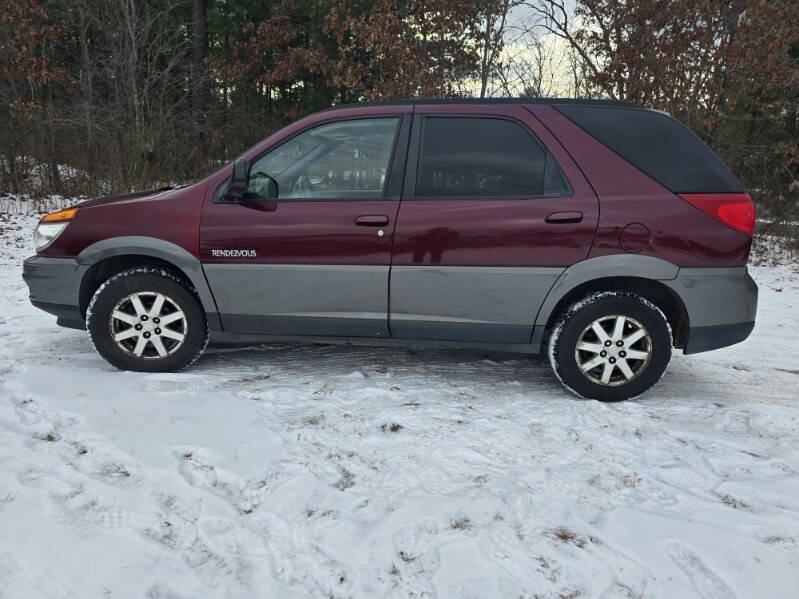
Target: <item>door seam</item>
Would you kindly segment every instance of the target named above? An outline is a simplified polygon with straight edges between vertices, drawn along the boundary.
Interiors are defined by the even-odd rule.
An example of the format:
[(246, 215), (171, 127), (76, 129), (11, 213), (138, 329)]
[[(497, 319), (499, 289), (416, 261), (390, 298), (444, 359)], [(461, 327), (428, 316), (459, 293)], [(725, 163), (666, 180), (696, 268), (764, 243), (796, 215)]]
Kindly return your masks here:
[(406, 173), (411, 141), (413, 137), (413, 130), (415, 123), (415, 105), (413, 105), (410, 113), (411, 125), (408, 135), (407, 143), (404, 154), (404, 161), (401, 178), (400, 195), (395, 215), (391, 236), (387, 288), (386, 323), (389, 338), (393, 338), (391, 327), (391, 289), (394, 249), (398, 221), (400, 216), (405, 190)]

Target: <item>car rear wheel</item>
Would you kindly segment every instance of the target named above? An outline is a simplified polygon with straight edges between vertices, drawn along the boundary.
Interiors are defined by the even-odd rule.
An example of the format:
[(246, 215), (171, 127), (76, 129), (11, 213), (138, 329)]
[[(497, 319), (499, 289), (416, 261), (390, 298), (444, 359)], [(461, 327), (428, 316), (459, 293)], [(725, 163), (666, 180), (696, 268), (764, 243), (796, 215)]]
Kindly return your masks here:
[(548, 350), (550, 363), (557, 377), (569, 389), (581, 397), (607, 401), (619, 401), (640, 395), (652, 387), (662, 376), (671, 358), (672, 336), (670, 326), (662, 311), (649, 301), (633, 293), (608, 291), (595, 293), (573, 304), (558, 319), (549, 337)]
[(193, 289), (171, 273), (162, 269), (141, 267), (127, 270), (110, 278), (95, 292), (87, 311), (86, 322), (90, 337), (98, 353), (110, 363), (120, 369), (150, 372), (161, 372), (181, 370), (194, 362), (203, 353), (208, 341), (209, 333), (203, 309)]

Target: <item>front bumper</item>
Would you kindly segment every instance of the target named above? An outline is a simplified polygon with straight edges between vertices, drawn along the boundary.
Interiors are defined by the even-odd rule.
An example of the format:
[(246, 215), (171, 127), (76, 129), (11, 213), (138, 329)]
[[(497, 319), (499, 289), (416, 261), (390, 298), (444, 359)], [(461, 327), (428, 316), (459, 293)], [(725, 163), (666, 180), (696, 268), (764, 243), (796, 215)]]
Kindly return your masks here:
[(738, 343), (746, 339), (754, 328), (758, 298), (758, 287), (744, 266), (731, 268), (682, 268), (674, 280), (664, 281), (681, 299), (688, 315), (689, 326), (685, 340), (684, 353), (690, 354), (713, 350)]
[(31, 303), (36, 307), (56, 316), (58, 325), (71, 328), (85, 329), (84, 318), (80, 308), (80, 285), (86, 268), (78, 264), (76, 260), (67, 258), (52, 258), (41, 256), (35, 256), (24, 260), (22, 277), (28, 286)]

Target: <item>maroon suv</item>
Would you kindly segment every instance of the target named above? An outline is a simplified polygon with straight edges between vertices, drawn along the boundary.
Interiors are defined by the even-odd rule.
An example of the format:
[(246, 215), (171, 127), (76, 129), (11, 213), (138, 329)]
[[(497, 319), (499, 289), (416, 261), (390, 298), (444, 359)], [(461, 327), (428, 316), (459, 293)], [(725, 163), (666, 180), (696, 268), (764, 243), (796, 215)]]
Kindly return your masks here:
[(59, 325), (87, 329), (98, 352), (117, 368), (144, 371), (171, 371), (191, 365), (203, 351), (211, 335), (254, 334), (273, 339), (332, 340), (476, 347), (533, 354), (546, 353), (558, 378), (579, 396), (616, 401), (644, 393), (661, 377), (675, 347), (690, 355), (745, 340), (754, 326), (758, 291), (746, 268), (754, 222), (753, 204), (737, 179), (709, 148), (678, 122), (664, 113), (614, 101), (524, 100), (501, 101), (412, 101), (344, 106), (308, 116), (274, 134), (204, 180), (186, 187), (92, 200), (43, 217), (35, 233), (37, 255), (25, 261), (23, 273), (34, 305), (58, 316)]

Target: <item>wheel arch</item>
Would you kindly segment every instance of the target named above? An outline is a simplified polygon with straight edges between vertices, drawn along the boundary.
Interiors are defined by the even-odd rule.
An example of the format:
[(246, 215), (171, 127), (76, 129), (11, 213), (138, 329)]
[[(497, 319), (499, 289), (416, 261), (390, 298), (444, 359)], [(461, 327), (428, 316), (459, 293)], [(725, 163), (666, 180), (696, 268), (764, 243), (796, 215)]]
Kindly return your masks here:
[(76, 259), (84, 270), (79, 291), (79, 303), (81, 314), (85, 316), (86, 310), (93, 295), (102, 283), (112, 276), (130, 268), (141, 266), (152, 266), (165, 268), (194, 288), (205, 312), (210, 329), (220, 329), (217, 307), (199, 260), (185, 249), (173, 243), (156, 238), (133, 236), (125, 236), (106, 239), (91, 245), (82, 251)]
[(679, 267), (669, 262), (653, 257), (633, 255), (614, 255), (590, 259), (579, 263), (566, 270), (555, 283), (543, 303), (536, 320), (536, 328), (543, 331), (542, 342), (546, 337), (560, 314), (573, 303), (591, 293), (599, 291), (624, 291), (638, 294), (654, 304), (663, 311), (672, 329), (675, 348), (684, 347), (689, 325), (689, 316), (685, 305), (677, 293), (663, 282), (677, 278)]

